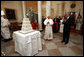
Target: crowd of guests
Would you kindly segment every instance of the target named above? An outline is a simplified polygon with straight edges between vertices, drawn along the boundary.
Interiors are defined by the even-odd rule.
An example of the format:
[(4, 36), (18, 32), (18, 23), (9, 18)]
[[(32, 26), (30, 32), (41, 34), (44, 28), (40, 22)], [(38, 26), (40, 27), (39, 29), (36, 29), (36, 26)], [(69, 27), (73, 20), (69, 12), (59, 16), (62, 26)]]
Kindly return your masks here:
[[(65, 21), (63, 20), (67, 18), (64, 16), (57, 16), (54, 18), (50, 18), (53, 19), (54, 24), (53, 25), (53, 32), (55, 33), (59, 32), (60, 28), (61, 20)], [(46, 18), (47, 17), (42, 16), (42, 28), (44, 31), (45, 27), (44, 22)]]
[[(42, 19), (43, 21), (42, 21), (42, 28), (43, 28), (43, 30), (45, 30), (45, 31), (49, 29), (50, 30), (50, 28), (48, 28), (45, 30), (45, 26), (47, 27), (50, 27), (48, 25), (45, 25), (45, 21), (48, 20), (50, 21), (51, 18), (53, 22), (52, 27), (51, 29), (53, 30), (53, 33), (57, 33), (57, 32), (60, 32), (60, 29), (63, 31), (63, 40), (62, 41), (62, 43), (65, 42), (66, 45), (69, 42), (69, 36), (70, 36), (71, 25), (74, 18), (73, 18), (73, 15), (71, 15), (71, 13), (66, 13), (65, 16), (59, 16), (58, 18), (57, 16), (55, 18), (52, 18), (49, 16), (49, 18), (48, 17), (47, 18), (43, 16)], [(80, 14), (77, 16), (76, 22), (77, 20), (82, 20), (81, 18), (82, 18)], [(77, 27), (77, 25), (75, 26), (80, 29), (81, 24), (80, 23), (78, 23), (79, 24), (78, 27)], [(63, 25), (63, 27), (60, 28), (61, 25)], [(47, 33), (45, 33), (45, 35), (48, 33), (48, 30)], [(63, 28), (62, 30), (61, 28)], [(48, 37), (45, 37), (48, 38)], [(51, 31), (52, 32), (52, 31)], [(49, 32), (50, 33), (50, 32)], [(50, 35), (50, 34), (49, 35)], [(53, 39), (53, 38), (52, 39)]]
[[(65, 25), (62, 27), (63, 28), (62, 31), (63, 31), (63, 40), (62, 41), (62, 43), (65, 42), (66, 45), (69, 42), (70, 28), (71, 27), (72, 18), (73, 19), (72, 16), (70, 15), (70, 13), (66, 13), (65, 16), (61, 17), (60, 15), (59, 18), (56, 16), (55, 18), (52, 19), (52, 18), (50, 18), (50, 16), (47, 17), (47, 18), (43, 18), (43, 20), (44, 22), (41, 23), (43, 24), (43, 28), (45, 30), (45, 35), (46, 37), (45, 38), (49, 40), (49, 39), (53, 39), (53, 33), (59, 32), (60, 29), (60, 26), (63, 23)], [(61, 22), (61, 19), (63, 22)], [(45, 26), (47, 27), (45, 28)], [(52, 33), (52, 32), (54, 32)], [(52, 31), (53, 30), (53, 31)], [(47, 35), (47, 36), (46, 35)]]
[[(67, 20), (66, 16), (67, 15), (63, 16), (57, 16), (53, 18), (50, 19), (53, 19), (54, 24), (53, 25), (53, 33), (55, 33), (59, 32), (60, 28), (60, 25), (64, 23), (60, 23), (62, 22), (61, 21), (65, 22), (66, 18)], [(71, 18), (72, 17), (72, 22), (73, 20), (74, 19), (75, 21), (74, 22), (74, 26), (73, 24), (75, 30), (77, 31), (78, 30), (84, 29), (82, 28), (83, 26), (82, 17), (79, 12), (78, 16), (75, 17), (75, 19), (73, 17), (74, 16), (70, 14)], [(45, 28), (44, 22), (46, 18), (47, 17), (42, 16), (42, 27), (43, 31)], [(71, 24), (72, 27), (73, 21)]]

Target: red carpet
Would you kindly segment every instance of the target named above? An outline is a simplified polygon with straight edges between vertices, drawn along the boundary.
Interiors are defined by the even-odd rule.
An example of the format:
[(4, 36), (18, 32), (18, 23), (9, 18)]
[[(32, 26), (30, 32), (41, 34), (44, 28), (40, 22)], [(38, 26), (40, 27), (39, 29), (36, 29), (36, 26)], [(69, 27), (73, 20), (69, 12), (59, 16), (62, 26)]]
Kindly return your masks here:
[(73, 33), (81, 34), (82, 36), (83, 30), (76, 30), (72, 28), (71, 28), (70, 32)]
[(70, 32), (75, 33), (76, 33), (76, 30), (72, 28), (70, 31)]

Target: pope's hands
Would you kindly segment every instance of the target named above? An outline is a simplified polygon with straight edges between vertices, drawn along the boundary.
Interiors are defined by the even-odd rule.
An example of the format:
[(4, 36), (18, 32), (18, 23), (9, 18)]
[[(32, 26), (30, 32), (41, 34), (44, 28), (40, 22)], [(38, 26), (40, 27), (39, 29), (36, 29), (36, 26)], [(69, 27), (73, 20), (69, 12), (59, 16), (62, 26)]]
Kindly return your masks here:
[(10, 25), (5, 25), (5, 27), (8, 27)]
[(49, 24), (49, 22), (46, 23)]

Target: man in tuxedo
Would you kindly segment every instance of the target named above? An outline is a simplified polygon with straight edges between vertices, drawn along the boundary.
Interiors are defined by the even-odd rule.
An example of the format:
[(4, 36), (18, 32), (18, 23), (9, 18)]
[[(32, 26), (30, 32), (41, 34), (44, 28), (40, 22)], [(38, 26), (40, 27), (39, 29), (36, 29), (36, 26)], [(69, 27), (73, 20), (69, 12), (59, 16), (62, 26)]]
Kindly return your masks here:
[(71, 22), (72, 18), (68, 12), (66, 15), (67, 19), (65, 20), (64, 25), (63, 37), (62, 44), (64, 41), (66, 45), (69, 41), (70, 30)]

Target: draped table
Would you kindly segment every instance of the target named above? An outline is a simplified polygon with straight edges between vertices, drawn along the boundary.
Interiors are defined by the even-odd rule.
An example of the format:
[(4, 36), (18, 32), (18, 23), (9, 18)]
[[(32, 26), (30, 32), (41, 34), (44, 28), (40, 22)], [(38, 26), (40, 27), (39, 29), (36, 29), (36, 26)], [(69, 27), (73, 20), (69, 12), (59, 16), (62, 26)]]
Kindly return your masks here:
[(42, 50), (41, 35), (42, 34), (38, 31), (35, 31), (25, 34), (20, 33), (19, 31), (15, 31), (13, 34), (13, 38), (15, 45), (15, 51), (19, 53), (23, 56), (32, 56), (38, 53), (39, 50)]

